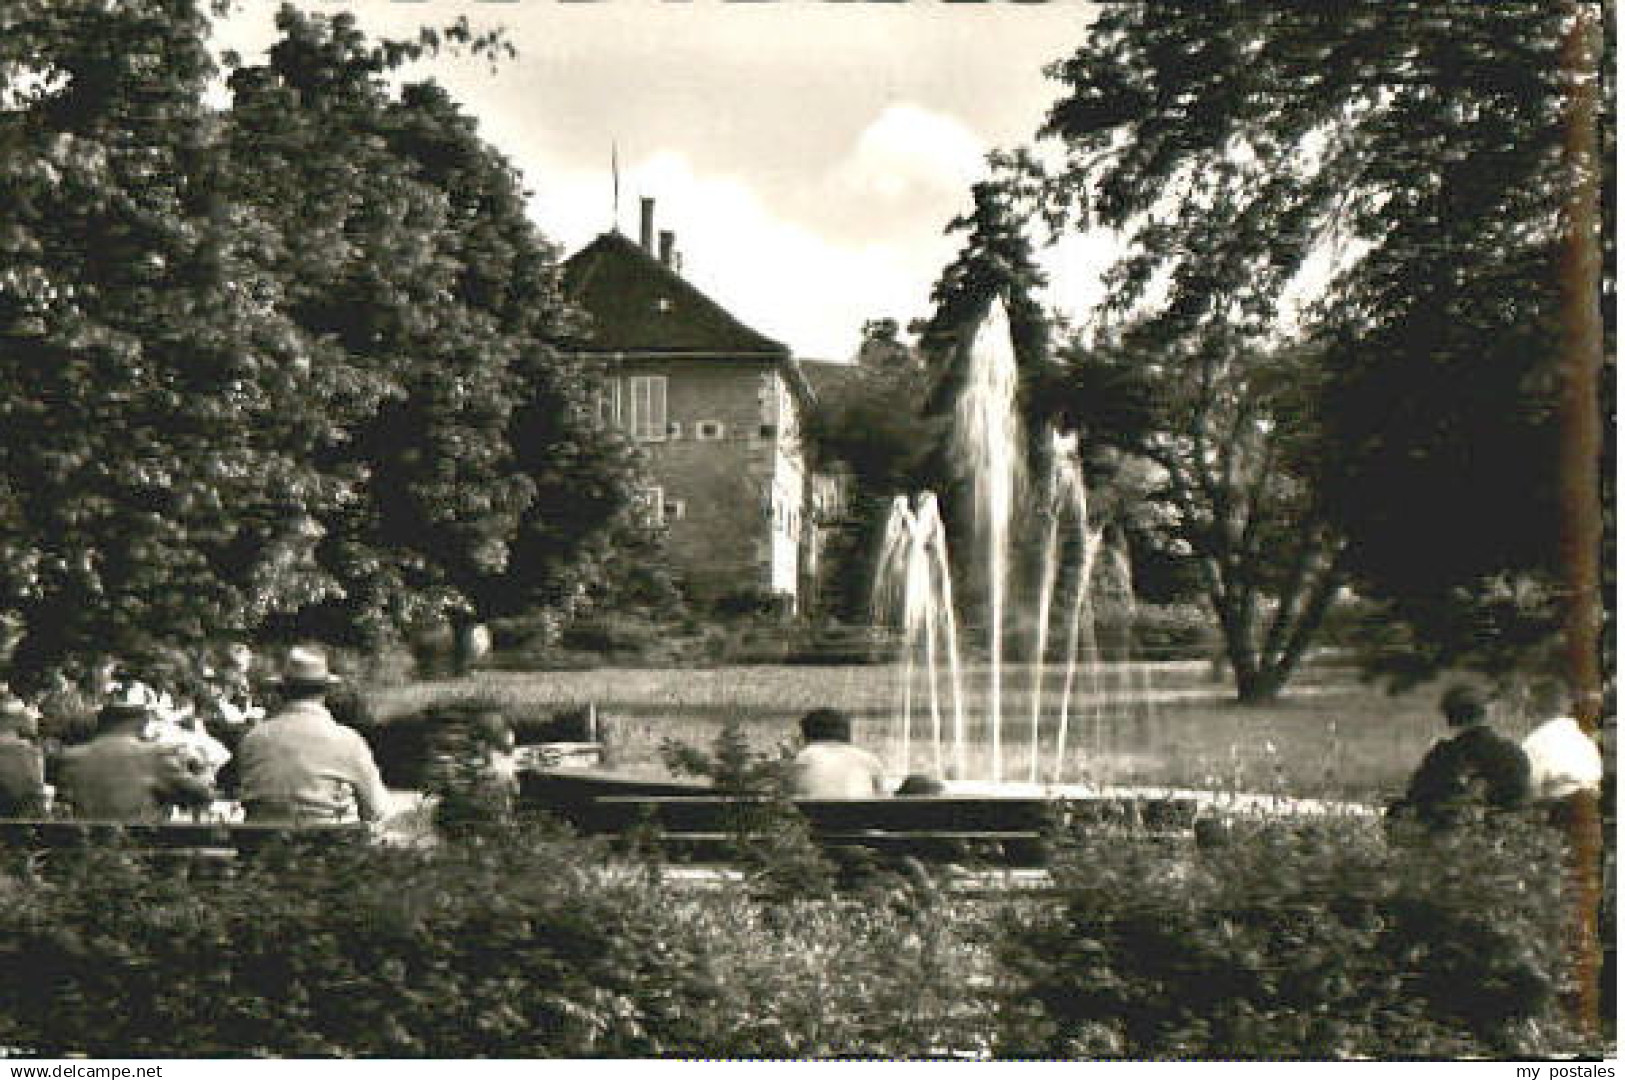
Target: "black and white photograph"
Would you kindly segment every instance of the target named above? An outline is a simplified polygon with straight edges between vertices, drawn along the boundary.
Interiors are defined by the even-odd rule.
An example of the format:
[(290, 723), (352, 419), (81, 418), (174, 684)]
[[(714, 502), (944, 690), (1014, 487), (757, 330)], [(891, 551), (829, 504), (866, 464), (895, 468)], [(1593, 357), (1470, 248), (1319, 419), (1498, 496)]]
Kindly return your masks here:
[(0, 0), (0, 1057), (12, 1076), (153, 1078), (193, 1061), (1061, 1062), (1119, 1064), (1478, 1062), (1506, 1079), (1611, 1078), (1617, 1065), (1616, 3), (1610, 0)]

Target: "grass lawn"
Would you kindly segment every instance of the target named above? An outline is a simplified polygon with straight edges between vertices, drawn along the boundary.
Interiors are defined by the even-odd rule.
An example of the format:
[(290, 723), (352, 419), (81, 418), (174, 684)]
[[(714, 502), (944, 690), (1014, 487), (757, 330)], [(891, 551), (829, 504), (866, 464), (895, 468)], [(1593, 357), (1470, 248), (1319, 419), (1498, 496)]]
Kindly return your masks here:
[[(1277, 704), (1244, 708), (1227, 699), (1227, 686), (1208, 682), (1204, 664), (1156, 664), (1105, 676), (1093, 701), (1073, 706), (1065, 779), (1107, 783), (1273, 792), (1305, 797), (1376, 798), (1398, 794), (1418, 760), (1443, 731), (1436, 706), (1441, 686), (1435, 683), (1397, 696), (1361, 684), (1345, 671), (1311, 668)], [(597, 708), (609, 764), (635, 773), (660, 773), (659, 745), (668, 738), (704, 746), (731, 718), (740, 721), (764, 751), (790, 739), (796, 719), (811, 708), (832, 704), (848, 710), (856, 719), (856, 739), (901, 772), (898, 669), (887, 665), (819, 666), (760, 665), (694, 669), (601, 669), (552, 672), (483, 671), (464, 679), (417, 683), (378, 692), (374, 704), (381, 719), (406, 714), (441, 700), (476, 698), (492, 702), (517, 722), (591, 704)], [(1031, 673), (1017, 665), (1004, 673), (1004, 778), (1024, 779), (1030, 764)], [(970, 669), (966, 679), (971, 777), (988, 776), (989, 739), (985, 726), (985, 669)], [(1060, 674), (1050, 671), (1041, 690), (1042, 773), (1051, 770)], [(930, 769), (923, 733), (928, 727), (924, 685), (916, 682), (912, 769)], [(1501, 715), (1496, 724), (1509, 735), (1521, 736), (1529, 725), (1522, 717)], [(1130, 687), (1149, 687), (1160, 701), (1148, 706)]]

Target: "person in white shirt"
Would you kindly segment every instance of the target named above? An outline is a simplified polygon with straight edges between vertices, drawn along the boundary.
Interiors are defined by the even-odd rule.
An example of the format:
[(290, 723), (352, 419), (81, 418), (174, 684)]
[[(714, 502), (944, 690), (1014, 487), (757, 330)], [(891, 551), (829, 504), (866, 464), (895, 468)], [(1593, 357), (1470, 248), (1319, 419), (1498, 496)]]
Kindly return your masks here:
[(1551, 717), (1530, 732), (1521, 745), (1530, 765), (1534, 800), (1554, 823), (1566, 820), (1573, 808), (1573, 797), (1583, 792), (1599, 795), (1603, 777), (1603, 760), (1597, 745), (1581, 728), (1576, 719), (1568, 714), (1571, 703), (1566, 686), (1556, 680), (1536, 684), (1531, 691), (1531, 703), (1537, 715)]
[(799, 798), (869, 798), (888, 794), (882, 764), (875, 755), (851, 743), (851, 720), (845, 713), (834, 709), (816, 709), (802, 718), (800, 724), (805, 746), (790, 763), (790, 795)]

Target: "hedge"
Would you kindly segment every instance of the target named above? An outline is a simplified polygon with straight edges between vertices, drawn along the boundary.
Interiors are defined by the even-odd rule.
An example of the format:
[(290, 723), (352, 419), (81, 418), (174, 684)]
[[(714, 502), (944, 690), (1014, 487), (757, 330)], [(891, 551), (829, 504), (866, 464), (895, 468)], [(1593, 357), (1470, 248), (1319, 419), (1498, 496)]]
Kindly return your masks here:
[(272, 851), (212, 873), (153, 865), (118, 849), (53, 855), (43, 877), (18, 864), (0, 888), (0, 1045), (49, 1056), (378, 1056), (397, 1057), (902, 1056), (991, 1044), (991, 1021), (968, 1007), (960, 977), (972, 952), (949, 919), (923, 917), (918, 904), (820, 899), (766, 903), (742, 891), (674, 891), (654, 865), (613, 861), (594, 844), (529, 829), (489, 833), (421, 851), (361, 847), (323, 852)]
[(1059, 856), (1056, 895), (956, 896), (919, 877), (844, 894), (801, 897), (675, 887), (658, 864), (614, 857), (603, 847), (538, 826), (478, 831), (431, 849), (271, 850), (236, 863), (150, 864), (126, 851), (98, 850), (11, 861), (0, 896), (0, 1044), (46, 1055), (504, 1057), (1097, 1057), (1296, 1058), (1540, 1055), (1575, 1046), (1560, 1023), (1565, 906), (1552, 836), (1531, 830), (1469, 830), (1391, 846), (1367, 823), (1258, 828), (1219, 851), (1088, 839)]
[(1072, 850), (1057, 868), (1059, 904), (1036, 923), (1008, 927), (1003, 960), (1013, 980), (1001, 1050), (1015, 1056), (1118, 1058), (1341, 1058), (1522, 1056), (1573, 1043), (1562, 1021), (1568, 915), (1560, 841), (1553, 830), (1515, 820), (1388, 837), (1373, 822), (1335, 820), (1306, 825), (1256, 824), (1227, 846), (1193, 857), (1147, 847), (1088, 845)]

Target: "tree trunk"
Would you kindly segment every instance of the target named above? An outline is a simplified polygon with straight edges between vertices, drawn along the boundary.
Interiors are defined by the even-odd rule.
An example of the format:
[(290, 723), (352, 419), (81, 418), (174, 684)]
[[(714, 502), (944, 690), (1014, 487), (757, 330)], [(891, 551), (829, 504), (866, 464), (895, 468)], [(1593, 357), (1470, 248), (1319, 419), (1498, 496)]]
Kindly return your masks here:
[(1256, 603), (1224, 603), (1221, 598), (1213, 598), (1236, 686), (1236, 701), (1246, 705), (1265, 705), (1276, 700), (1296, 670), (1341, 583), (1335, 552), (1326, 566), (1296, 578), (1292, 595), (1279, 598), (1278, 617), (1289, 620), (1290, 625), (1273, 627), (1268, 639), (1276, 644), (1267, 648), (1254, 642)]
[(1237, 674), (1237, 703), (1248, 706), (1267, 705), (1277, 700), (1291, 672), (1275, 665), (1259, 666), (1245, 676)]
[(460, 677), (470, 674), (477, 663), (489, 655), (491, 647), (491, 636), (488, 628), (471, 615), (454, 615), (450, 617), (453, 674)]

